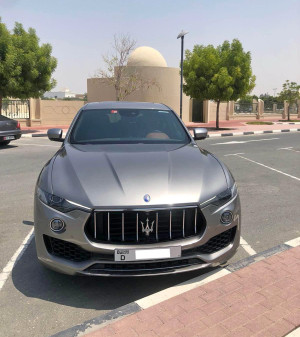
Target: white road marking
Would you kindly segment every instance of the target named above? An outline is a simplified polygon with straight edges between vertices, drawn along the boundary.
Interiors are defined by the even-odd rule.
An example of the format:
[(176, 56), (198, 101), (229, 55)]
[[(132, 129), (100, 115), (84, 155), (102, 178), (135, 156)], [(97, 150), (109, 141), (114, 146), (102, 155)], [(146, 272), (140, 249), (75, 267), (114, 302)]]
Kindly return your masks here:
[(257, 142), (264, 141), (277, 140), (281, 138), (269, 138), (267, 139), (250, 140), (240, 141), (232, 141), (228, 142), (218, 143), (210, 144), (213, 145), (227, 145), (238, 144), (242, 144), (252, 142)]
[(261, 166), (269, 169), (278, 173), (282, 174), (298, 181), (300, 181), (300, 178), (294, 176), (286, 173), (282, 171), (275, 169), (271, 167), (255, 161), (248, 158), (244, 157), (240, 155), (236, 155), (236, 156), (246, 160), (254, 163)]
[(243, 153), (237, 153), (233, 154), (227, 154), (223, 156), (234, 156), (240, 154), (245, 154)]
[(300, 151), (292, 149), (294, 148), (292, 147), (287, 147), (285, 148), (279, 148), (276, 150), (286, 150), (300, 153)]
[(245, 251), (251, 256), (257, 254), (257, 253), (241, 236), (240, 239), (240, 244)]
[(50, 145), (36, 144), (21, 143), (17, 143), (16, 145), (22, 145), (29, 146), (33, 146), (48, 147), (53, 147), (58, 148), (59, 146)]
[(232, 273), (226, 269), (222, 269), (217, 271), (213, 271), (192, 279), (186, 281), (182, 283), (150, 295), (139, 300), (135, 301), (141, 308), (145, 309), (171, 298), (183, 293), (215, 280), (226, 275)]
[(297, 238), (296, 238), (286, 242), (284, 243), (292, 247), (295, 247), (300, 246), (300, 237), (299, 237)]
[(2, 289), (9, 276), (12, 271), (14, 266), (16, 263), (21, 257), (30, 243), (34, 235), (33, 233), (34, 229), (32, 228), (28, 235), (26, 236), (24, 240), (20, 246), (6, 265), (0, 274), (0, 290)]

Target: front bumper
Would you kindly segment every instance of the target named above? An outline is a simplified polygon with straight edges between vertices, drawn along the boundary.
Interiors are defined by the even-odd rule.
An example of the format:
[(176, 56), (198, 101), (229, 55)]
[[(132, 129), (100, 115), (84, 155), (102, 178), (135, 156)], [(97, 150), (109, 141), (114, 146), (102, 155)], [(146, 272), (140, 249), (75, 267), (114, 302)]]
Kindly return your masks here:
[[(234, 255), (239, 245), (240, 237), (241, 213), (238, 195), (220, 208), (210, 205), (201, 210), (206, 219), (206, 228), (203, 234), (183, 239), (149, 244), (122, 244), (100, 243), (91, 242), (84, 233), (84, 227), (91, 214), (78, 210), (67, 213), (61, 213), (43, 204), (39, 199), (35, 197), (35, 234), (37, 254), (40, 261), (48, 267), (59, 272), (72, 275), (79, 274), (101, 276), (137, 276), (160, 275), (184, 272), (209, 267), (215, 267), (225, 262)], [(181, 246), (182, 254), (181, 258), (166, 259), (132, 262), (114, 262), (114, 249), (134, 248), (138, 249), (170, 247), (171, 246)], [(61, 218), (66, 224), (66, 230), (62, 233), (54, 233), (50, 228), (49, 223), (52, 218)], [(226, 226), (220, 222), (220, 216), (226, 209), (234, 214), (232, 223)], [(54, 250), (51, 241), (57, 245)], [(211, 247), (205, 251), (204, 247)]]

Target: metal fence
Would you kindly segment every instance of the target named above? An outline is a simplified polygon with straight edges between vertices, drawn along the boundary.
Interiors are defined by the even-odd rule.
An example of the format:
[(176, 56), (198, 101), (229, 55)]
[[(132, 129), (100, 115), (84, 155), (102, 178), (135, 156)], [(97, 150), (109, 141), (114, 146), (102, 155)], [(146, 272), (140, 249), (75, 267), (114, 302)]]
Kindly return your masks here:
[(243, 103), (235, 102), (234, 105), (234, 113), (237, 114), (243, 113), (244, 114), (257, 114), (258, 110), (258, 103)]
[(290, 115), (291, 114), (297, 114), (299, 111), (299, 107), (297, 103), (293, 103), (288, 105), (290, 106), (288, 107)]
[(30, 117), (30, 109), (29, 100), (3, 100), (2, 105), (2, 109), (1, 114), (9, 118), (18, 119), (29, 119)]
[(281, 102), (265, 101), (264, 104), (264, 113), (283, 113), (284, 108), (284, 104), (285, 103)]

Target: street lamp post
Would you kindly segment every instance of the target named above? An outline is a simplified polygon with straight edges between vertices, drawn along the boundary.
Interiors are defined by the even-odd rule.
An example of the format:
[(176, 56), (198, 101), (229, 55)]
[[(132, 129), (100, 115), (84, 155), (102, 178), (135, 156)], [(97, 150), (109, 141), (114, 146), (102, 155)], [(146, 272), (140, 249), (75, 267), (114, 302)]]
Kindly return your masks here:
[(177, 39), (181, 38), (181, 74), (180, 91), (180, 119), (182, 119), (182, 101), (183, 83), (183, 60), (184, 42), (184, 36), (189, 32), (181, 30), (183, 31), (177, 36)]

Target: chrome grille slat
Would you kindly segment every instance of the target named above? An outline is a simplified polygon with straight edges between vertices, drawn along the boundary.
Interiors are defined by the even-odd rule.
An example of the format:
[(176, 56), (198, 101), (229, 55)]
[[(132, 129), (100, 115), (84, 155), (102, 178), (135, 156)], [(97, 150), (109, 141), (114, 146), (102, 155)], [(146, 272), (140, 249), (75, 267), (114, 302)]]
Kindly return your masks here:
[(144, 209), (140, 210), (134, 209), (119, 209), (95, 210), (85, 226), (85, 232), (91, 241), (100, 242), (123, 243), (133, 243), (146, 244), (178, 240), (194, 236), (203, 234), (206, 226), (206, 222), (200, 208), (188, 206), (186, 207), (171, 207), (168, 209), (156, 208), (158, 209)]
[(169, 230), (170, 240), (172, 239), (172, 211), (170, 211), (170, 226)]
[(108, 231), (108, 241), (110, 241), (110, 214), (108, 211), (108, 222), (107, 220), (108, 227), (107, 225)]
[(183, 216), (182, 223), (183, 225), (182, 224), (183, 230), (183, 238), (185, 238), (185, 210), (183, 210)]
[(96, 240), (97, 236), (97, 226), (96, 213), (94, 213), (94, 237)]
[(137, 211), (136, 218), (136, 239), (137, 243), (139, 240), (139, 235), (138, 230), (139, 232), (138, 221), (138, 213)]
[(195, 208), (195, 230), (194, 231), (196, 235), (197, 232), (197, 208)]
[(158, 241), (158, 212), (156, 212), (156, 241)]
[(122, 213), (122, 241), (126, 240), (124, 239), (125, 237), (124, 220), (124, 213)]

